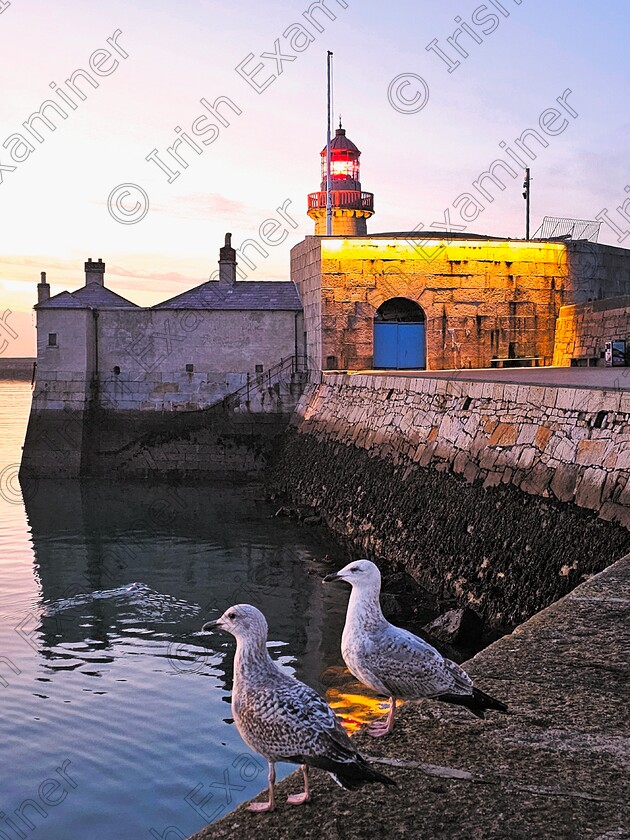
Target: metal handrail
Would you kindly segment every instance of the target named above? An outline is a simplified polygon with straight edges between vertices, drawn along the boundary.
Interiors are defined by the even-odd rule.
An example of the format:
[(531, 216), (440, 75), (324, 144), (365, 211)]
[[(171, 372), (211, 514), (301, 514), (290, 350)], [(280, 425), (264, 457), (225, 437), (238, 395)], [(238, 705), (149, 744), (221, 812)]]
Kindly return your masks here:
[(294, 355), (282, 359), (277, 363), (266, 371), (253, 374), (249, 372), (246, 374), (247, 380), (245, 384), (235, 391), (225, 396), (222, 401), (225, 407), (229, 407), (231, 403), (245, 396), (248, 403), (250, 400), (250, 392), (253, 386), (252, 381), (255, 383), (255, 387), (260, 388), (266, 387), (270, 389), (272, 385), (281, 380), (281, 375), (290, 370), (292, 376), (298, 373), (307, 371), (307, 357), (302, 355)]
[[(374, 195), (368, 192), (356, 190), (332, 190), (331, 195), (332, 207), (337, 208), (360, 209), (371, 211), (374, 209)], [(308, 209), (321, 209), (326, 207), (326, 191), (319, 191), (308, 195)]]

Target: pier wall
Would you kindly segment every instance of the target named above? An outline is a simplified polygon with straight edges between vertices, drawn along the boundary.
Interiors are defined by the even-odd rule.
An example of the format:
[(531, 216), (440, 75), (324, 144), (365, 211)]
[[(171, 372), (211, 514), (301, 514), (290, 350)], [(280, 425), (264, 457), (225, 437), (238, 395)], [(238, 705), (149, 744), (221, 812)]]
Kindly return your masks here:
[(333, 530), (349, 539), (358, 551), (403, 567), (442, 596), (472, 606), (494, 623), (517, 623), (566, 593), (591, 573), (603, 569), (630, 548), (630, 391), (470, 381), (454, 378), (324, 374), (320, 383), (310, 384), (298, 405), (277, 473), (279, 483), (300, 503), (313, 505)]
[(198, 479), (237, 479), (261, 477), (273, 460), (290, 420), (290, 413), (260, 413), (236, 412), (219, 407), (205, 411), (176, 414), (161, 414), (142, 412), (100, 412), (90, 420), (89, 439), (92, 443), (84, 457), (82, 475), (106, 478), (114, 475), (127, 478), (157, 477), (191, 481)]

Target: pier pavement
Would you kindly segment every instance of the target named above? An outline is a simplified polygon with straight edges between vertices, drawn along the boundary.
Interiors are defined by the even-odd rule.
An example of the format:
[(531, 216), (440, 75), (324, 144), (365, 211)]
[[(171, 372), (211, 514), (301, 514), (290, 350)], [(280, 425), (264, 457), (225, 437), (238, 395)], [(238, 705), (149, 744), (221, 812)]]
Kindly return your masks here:
[(310, 840), (368, 840), (399, 836), (417, 840), (521, 840), (536, 838), (543, 840), (628, 840), (630, 836), (629, 716), (630, 656), (630, 555), (593, 577), (470, 660), (465, 666), (480, 688), (509, 703), (510, 715), (490, 713), (486, 721), (478, 721), (461, 709), (428, 701), (403, 706), (393, 732), (381, 740), (358, 734), (357, 746), (381, 762), (377, 766), (397, 781), (397, 789), (370, 785), (353, 794), (339, 789), (326, 773), (312, 772), (313, 801), (298, 808), (286, 804), (286, 795), (300, 790), (301, 774), (293, 774), (277, 786), (278, 810), (273, 814), (254, 814), (241, 807), (197, 834), (190, 840)]

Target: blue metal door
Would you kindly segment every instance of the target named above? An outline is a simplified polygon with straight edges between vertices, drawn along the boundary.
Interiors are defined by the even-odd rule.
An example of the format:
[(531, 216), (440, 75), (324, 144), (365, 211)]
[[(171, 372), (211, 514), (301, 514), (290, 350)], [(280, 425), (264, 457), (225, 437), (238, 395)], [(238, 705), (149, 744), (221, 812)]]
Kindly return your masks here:
[(396, 367), (400, 369), (416, 369), (425, 367), (425, 325), (415, 323), (398, 323), (398, 334), (397, 347), (398, 351)]
[(425, 341), (425, 323), (399, 323), (375, 322), (374, 327), (374, 368), (404, 369), (415, 369), (424, 368), (426, 364)]
[(374, 323), (374, 368), (397, 368), (397, 347), (398, 323)]

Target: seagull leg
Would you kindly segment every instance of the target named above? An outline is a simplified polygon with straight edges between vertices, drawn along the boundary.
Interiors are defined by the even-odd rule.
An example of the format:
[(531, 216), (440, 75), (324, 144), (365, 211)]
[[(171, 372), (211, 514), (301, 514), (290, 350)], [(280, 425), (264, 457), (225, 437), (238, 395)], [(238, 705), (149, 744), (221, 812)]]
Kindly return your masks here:
[(294, 805), (300, 805), (307, 802), (311, 799), (309, 787), (308, 770), (308, 766), (303, 763), (302, 769), (304, 780), (304, 792), (297, 794), (287, 796), (287, 803)]
[(393, 697), (390, 698), (390, 707), (386, 718), (379, 720), (368, 726), (367, 732), (374, 737), (380, 737), (390, 733), (393, 727), (396, 704), (396, 699)]
[(258, 802), (253, 802), (248, 805), (248, 810), (255, 812), (270, 812), (274, 810), (275, 806), (274, 787), (276, 776), (274, 763), (270, 761), (269, 764), (268, 785), (269, 793), (269, 798), (267, 802), (257, 803)]

